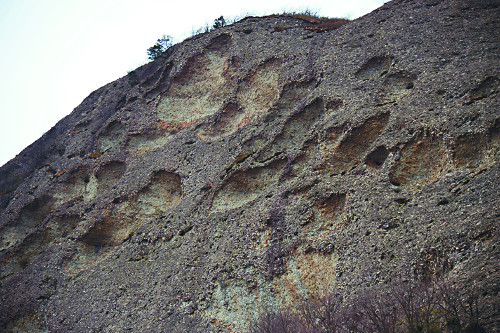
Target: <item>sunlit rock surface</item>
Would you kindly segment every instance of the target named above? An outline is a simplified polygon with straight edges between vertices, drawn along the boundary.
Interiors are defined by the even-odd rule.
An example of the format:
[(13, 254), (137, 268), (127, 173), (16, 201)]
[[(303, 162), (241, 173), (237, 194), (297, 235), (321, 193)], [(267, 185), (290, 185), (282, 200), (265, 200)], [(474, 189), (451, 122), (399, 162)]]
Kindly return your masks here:
[(498, 319), (499, 253), (497, 228), (500, 217), (500, 207), (499, 8), (497, 1), (425, 0), (390, 2), (380, 9), (336, 29), (322, 28), (304, 19), (288, 16), (252, 18), (194, 37), (170, 48), (161, 58), (95, 91), (49, 132), (0, 169), (0, 325), (1, 331), (50, 332), (178, 332), (243, 331), (263, 310), (293, 307), (298, 301), (338, 290), (348, 294), (364, 287), (382, 285), (408, 267), (423, 279), (451, 277), (464, 286), (475, 284), (482, 288), (481, 301), (488, 305), (483, 319), (491, 329)]

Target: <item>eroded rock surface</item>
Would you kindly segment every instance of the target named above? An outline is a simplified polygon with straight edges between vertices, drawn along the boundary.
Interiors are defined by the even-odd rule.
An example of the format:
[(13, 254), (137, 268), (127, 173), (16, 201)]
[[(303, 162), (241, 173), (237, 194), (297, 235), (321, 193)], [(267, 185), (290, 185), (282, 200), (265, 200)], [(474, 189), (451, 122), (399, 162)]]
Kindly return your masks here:
[(90, 332), (155, 331), (224, 332), (243, 331), (263, 310), (292, 307), (303, 299), (325, 295), (334, 290), (346, 293), (387, 283), (406, 266), (423, 279), (450, 277), (465, 287), (476, 283), (481, 289), (485, 324), (492, 329), (498, 318), (499, 249), (498, 244), (500, 151), (499, 62), (500, 6), (494, 1), (436, 0), (428, 1), (394, 1), (357, 20), (332, 29), (293, 16), (249, 17), (232, 25), (190, 38), (133, 73), (95, 91), (49, 132), (0, 169), (0, 330), (10, 332)]

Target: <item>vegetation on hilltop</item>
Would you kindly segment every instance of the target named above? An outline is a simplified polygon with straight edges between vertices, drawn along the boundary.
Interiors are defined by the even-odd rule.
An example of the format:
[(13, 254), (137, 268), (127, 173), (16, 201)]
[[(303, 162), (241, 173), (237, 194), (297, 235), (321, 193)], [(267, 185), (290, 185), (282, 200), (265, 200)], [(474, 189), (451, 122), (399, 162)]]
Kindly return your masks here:
[[(269, 17), (289, 17), (302, 20), (308, 23), (307, 29), (321, 32), (336, 29), (351, 21), (343, 18), (335, 18), (321, 17), (314, 13), (308, 10), (300, 12), (284, 12), (281, 14), (275, 14), (267, 16)], [(164, 35), (158, 41), (146, 51), (150, 60), (154, 60), (161, 56), (168, 48), (172, 46), (172, 37)], [(207, 25), (197, 30), (193, 30), (191, 38), (202, 33), (206, 33), (223, 27), (227, 25), (226, 19), (222, 15), (214, 20), (212, 26)], [(286, 30), (293, 27), (278, 26), (272, 31), (274, 32)], [(234, 23), (241, 18), (235, 18), (228, 21)]]
[(161, 56), (168, 48), (172, 46), (172, 37), (164, 35), (159, 39), (158, 39), (156, 43), (147, 50), (148, 57), (150, 60), (154, 60)]

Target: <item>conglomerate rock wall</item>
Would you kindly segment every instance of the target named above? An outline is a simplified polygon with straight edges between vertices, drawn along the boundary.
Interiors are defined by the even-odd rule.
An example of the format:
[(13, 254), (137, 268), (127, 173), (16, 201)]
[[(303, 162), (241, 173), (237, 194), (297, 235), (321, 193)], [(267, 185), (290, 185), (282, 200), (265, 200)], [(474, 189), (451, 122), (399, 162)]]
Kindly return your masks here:
[[(93, 92), (73, 112), (0, 170), (0, 327), (7, 331), (70, 332), (241, 331), (264, 310), (291, 307), (298, 301), (340, 290), (347, 294), (386, 283), (406, 269), (423, 279), (450, 277), (465, 285), (480, 284), (484, 301), (498, 310), (499, 252), (498, 248), (500, 111), (499, 106), (499, 5), (497, 1), (424, 0), (420, 1), (394, 1), (361, 18), (334, 29), (320, 29), (304, 18), (289, 16), (253, 17), (187, 40), (170, 48), (162, 57)], [(492, 326), (499, 314), (491, 310), (484, 319)]]

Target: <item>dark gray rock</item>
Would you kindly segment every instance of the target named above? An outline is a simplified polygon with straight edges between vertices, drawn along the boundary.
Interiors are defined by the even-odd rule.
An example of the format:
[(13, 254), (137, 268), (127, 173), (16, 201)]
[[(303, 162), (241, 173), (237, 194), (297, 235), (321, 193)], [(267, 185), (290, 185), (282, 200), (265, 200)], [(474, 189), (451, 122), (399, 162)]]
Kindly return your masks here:
[(430, 1), (392, 1), (372, 13), (335, 29), (293, 16), (252, 18), (191, 38), (170, 48), (162, 57), (93, 92), (86, 100), (49, 132), (0, 169), (0, 327), (6, 331), (95, 332), (155, 331), (196, 332), (243, 330), (263, 309), (293, 306), (297, 301), (339, 290), (347, 294), (388, 283), (402, 271), (411, 270), (421, 279), (453, 279), (462, 286), (479, 285), (485, 306), (484, 323), (492, 329), (498, 319), (499, 261), (498, 235), (499, 207), (499, 5), (497, 1), (434, 0)]

